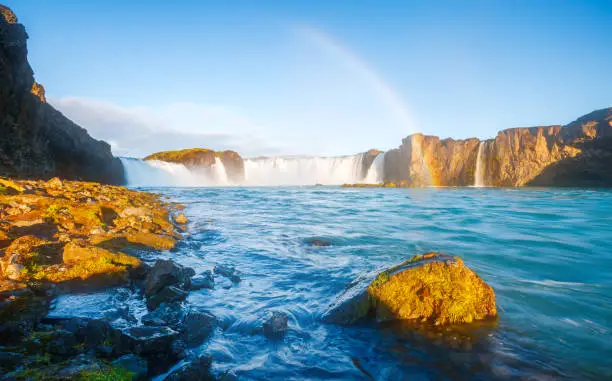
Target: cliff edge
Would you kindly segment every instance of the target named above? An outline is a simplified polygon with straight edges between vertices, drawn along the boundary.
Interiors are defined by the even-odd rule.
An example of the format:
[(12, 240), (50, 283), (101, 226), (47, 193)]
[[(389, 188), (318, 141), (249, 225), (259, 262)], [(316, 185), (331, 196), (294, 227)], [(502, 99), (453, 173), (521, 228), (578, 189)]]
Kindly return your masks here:
[(483, 141), (476, 138), (463, 140), (445, 139), (415, 133), (405, 138), (399, 148), (388, 151), (385, 155), (384, 176), (386, 182), (401, 183), (414, 187), (431, 185), (440, 186), (466, 186), (470, 185), (493, 186), (549, 186), (608, 187), (612, 185), (612, 107), (594, 111), (564, 126), (559, 125), (508, 129), (499, 132), (495, 138)]
[(35, 81), (33, 71), (27, 60), (27, 34), (23, 25), (18, 23), (18, 19), (8, 7), (0, 4), (0, 175), (18, 178), (35, 178), (48, 179), (56, 176), (67, 179), (85, 180), (113, 184), (124, 184), (124, 172), (120, 161), (112, 155), (110, 147), (106, 142), (95, 140), (82, 128), (71, 121), (46, 102), (44, 87)]

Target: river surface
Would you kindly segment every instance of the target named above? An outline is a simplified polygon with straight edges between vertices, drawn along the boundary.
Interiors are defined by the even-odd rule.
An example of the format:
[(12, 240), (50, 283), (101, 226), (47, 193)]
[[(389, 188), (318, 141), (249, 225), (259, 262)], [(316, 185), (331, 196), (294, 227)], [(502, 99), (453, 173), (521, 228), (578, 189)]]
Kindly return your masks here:
[[(222, 325), (200, 350), (213, 355), (215, 372), (230, 370), (243, 380), (427, 380), (612, 379), (612, 192), (595, 190), (452, 188), (400, 189), (346, 189), (335, 187), (232, 187), (224, 188), (138, 188), (159, 193), (185, 205), (190, 228), (175, 252), (161, 254), (193, 268), (199, 273), (220, 264), (235, 266), (243, 279), (238, 285), (216, 276), (216, 289), (191, 292), (187, 302), (198, 309), (209, 311), (218, 317)], [(440, 330), (400, 324), (381, 325), (370, 323), (347, 327), (322, 324), (319, 317), (349, 282), (364, 272), (387, 268), (412, 256), (433, 250), (458, 256), (496, 290), (499, 315), (498, 321)], [(103, 315), (102, 305), (131, 298), (123, 289), (118, 295), (96, 294), (69, 296), (57, 301), (55, 314)], [(273, 310), (289, 313), (289, 332), (282, 340), (269, 340), (262, 334), (261, 325)], [(331, 242), (325, 248), (308, 244), (313, 237)], [(131, 308), (143, 314), (144, 305), (134, 300)]]

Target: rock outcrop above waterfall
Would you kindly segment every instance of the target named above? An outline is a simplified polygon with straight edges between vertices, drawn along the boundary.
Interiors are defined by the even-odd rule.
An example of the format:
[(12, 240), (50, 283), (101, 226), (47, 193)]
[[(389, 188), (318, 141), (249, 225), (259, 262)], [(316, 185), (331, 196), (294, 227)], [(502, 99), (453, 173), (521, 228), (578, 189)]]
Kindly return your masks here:
[[(612, 107), (590, 113), (567, 125), (507, 129), (502, 131), (493, 139), (482, 141), (475, 138), (463, 140), (441, 139), (435, 136), (411, 135), (404, 139), (400, 147), (386, 152), (384, 162), (384, 178), (387, 183), (403, 183), (409, 186), (459, 186), (474, 185), (479, 175), (481, 185), (494, 186), (523, 186), (527, 185), (550, 186), (612, 186)], [(480, 144), (483, 144), (480, 157), (478, 153)]]
[(56, 176), (68, 179), (81, 179), (106, 183), (119, 184), (124, 182), (123, 168), (119, 160), (114, 158), (107, 143), (93, 139), (85, 130), (72, 122), (46, 102), (44, 87), (35, 81), (32, 69), (27, 60), (27, 34), (23, 25), (18, 23), (17, 16), (7, 7), (0, 4), (0, 174), (13, 177), (46, 179)]
[(192, 148), (188, 149), (169, 151), (165, 151), (152, 154), (144, 158), (144, 160), (156, 160), (182, 164), (187, 167), (196, 169), (201, 168), (207, 169), (212, 167), (216, 162), (218, 158), (223, 165), (226, 173), (229, 180), (236, 182), (244, 180), (245, 171), (244, 170), (244, 162), (242, 158), (237, 152), (229, 150), (223, 151), (215, 151), (203, 148)]
[(361, 174), (362, 178), (366, 178), (371, 167), (373, 163), (377, 156), (383, 153), (382, 151), (375, 149), (371, 149), (361, 154)]

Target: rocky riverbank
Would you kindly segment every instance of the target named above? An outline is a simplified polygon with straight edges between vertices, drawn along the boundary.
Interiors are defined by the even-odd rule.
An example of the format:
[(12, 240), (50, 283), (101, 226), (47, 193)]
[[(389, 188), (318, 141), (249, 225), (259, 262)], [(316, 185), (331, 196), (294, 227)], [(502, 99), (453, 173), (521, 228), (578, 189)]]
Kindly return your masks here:
[[(19, 380), (111, 379), (116, 380), (143, 379), (166, 371), (182, 360), (166, 378), (170, 380), (209, 379), (210, 358), (191, 354), (189, 348), (201, 344), (212, 331), (215, 321), (213, 316), (185, 308), (182, 304), (190, 290), (214, 286), (210, 274), (196, 275), (194, 271), (167, 260), (150, 261), (152, 265), (147, 264), (144, 257), (153, 253), (174, 248), (187, 221), (179, 205), (164, 201), (154, 194), (134, 191), (121, 187), (100, 185), (96, 183), (64, 181), (54, 178), (48, 181), (18, 181), (0, 178), (0, 263), (0, 366), (3, 379)], [(48, 314), (52, 300), (60, 294), (92, 291), (117, 286), (128, 287), (145, 300), (150, 312), (139, 321), (128, 311), (120, 312), (123, 326), (111, 325), (111, 319), (91, 319), (79, 317), (49, 318)]]

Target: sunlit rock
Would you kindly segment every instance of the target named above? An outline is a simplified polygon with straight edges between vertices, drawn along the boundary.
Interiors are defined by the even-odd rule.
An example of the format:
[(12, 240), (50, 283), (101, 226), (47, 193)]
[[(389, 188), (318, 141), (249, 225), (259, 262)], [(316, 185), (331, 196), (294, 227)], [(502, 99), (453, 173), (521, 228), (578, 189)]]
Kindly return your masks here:
[(378, 274), (375, 278), (354, 283), (344, 293), (331, 307), (322, 318), (327, 322), (341, 324), (351, 324), (370, 315), (378, 321), (401, 320), (410, 320), (440, 325), (464, 323), (495, 317), (497, 313), (493, 289), (463, 263), (460, 258), (434, 253), (429, 253), (424, 255), (415, 257), (397, 266)]

